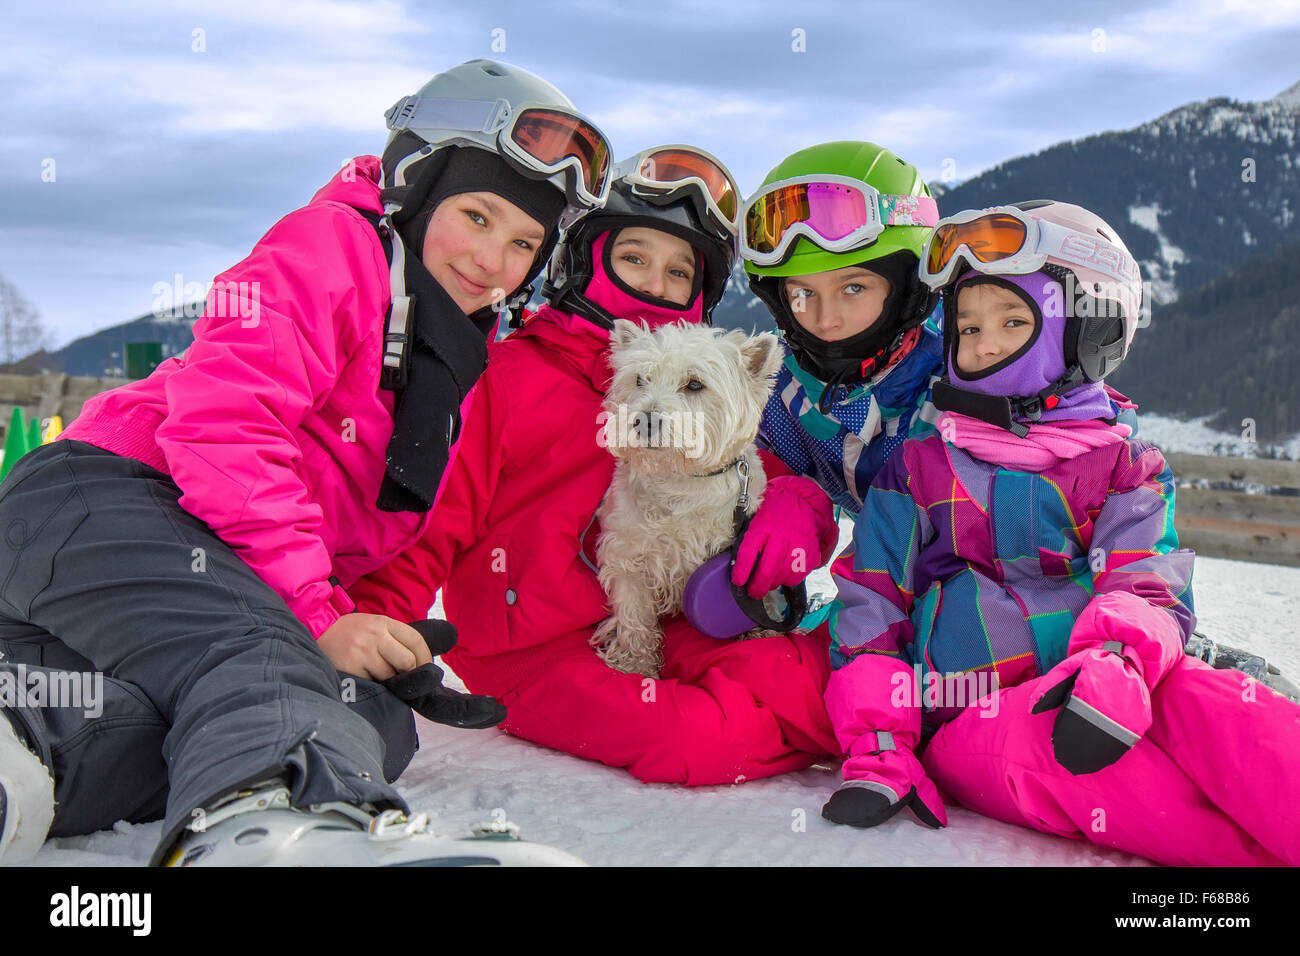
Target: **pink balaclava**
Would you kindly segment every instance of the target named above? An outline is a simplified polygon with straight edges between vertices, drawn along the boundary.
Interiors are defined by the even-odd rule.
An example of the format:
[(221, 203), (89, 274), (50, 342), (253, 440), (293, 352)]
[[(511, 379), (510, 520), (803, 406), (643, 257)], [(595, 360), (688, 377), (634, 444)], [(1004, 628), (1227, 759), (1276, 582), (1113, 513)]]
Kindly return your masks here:
[(631, 288), (614, 272), (608, 251), (614, 232), (606, 231), (597, 237), (592, 246), (592, 277), (583, 293), (586, 298), (606, 311), (613, 317), (642, 322), (650, 328), (681, 321), (699, 325), (703, 320), (703, 299), (702, 288), (703, 266), (700, 254), (696, 252), (696, 276), (690, 304), (684, 308), (666, 300), (649, 297)]

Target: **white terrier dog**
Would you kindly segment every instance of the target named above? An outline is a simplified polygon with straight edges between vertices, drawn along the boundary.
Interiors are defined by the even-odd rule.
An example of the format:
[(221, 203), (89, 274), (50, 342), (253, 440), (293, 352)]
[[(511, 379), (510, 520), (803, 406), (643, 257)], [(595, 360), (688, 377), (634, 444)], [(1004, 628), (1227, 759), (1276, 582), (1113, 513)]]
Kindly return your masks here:
[(617, 320), (611, 335), (612, 380), (604, 404), (604, 441), (617, 460), (611, 487), (598, 513), (602, 531), (597, 543), (599, 578), (614, 613), (596, 629), (591, 640), (610, 667), (657, 677), (662, 664), (660, 616), (681, 611), (685, 583), (700, 565), (729, 546), (735, 533), (734, 520), (738, 504), (748, 517), (756, 511), (767, 481), (753, 443), (782, 358), (776, 336), (717, 331), (705, 326), (674, 324), (649, 331), (627, 320)]

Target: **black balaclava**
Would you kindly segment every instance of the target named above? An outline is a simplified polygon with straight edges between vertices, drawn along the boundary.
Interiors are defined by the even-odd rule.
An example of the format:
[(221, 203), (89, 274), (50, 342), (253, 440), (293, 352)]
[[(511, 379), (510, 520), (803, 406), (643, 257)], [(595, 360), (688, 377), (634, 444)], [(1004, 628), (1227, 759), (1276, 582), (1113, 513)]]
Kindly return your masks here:
[(491, 192), (511, 202), (540, 223), (550, 225), (527, 278), (507, 299), (521, 291), (548, 257), (557, 235), (557, 221), (565, 205), (565, 196), (548, 181), (528, 179), (509, 167), (496, 153), (476, 148), (456, 148), (441, 164), (425, 174), (437, 173), (419, 214), (395, 225), (410, 253), (405, 258), (405, 285), (412, 304), (410, 339), (405, 364), (407, 382), (395, 386), (394, 429), (388, 445), (385, 473), (376, 505), (383, 511), (429, 511), (460, 428), (459, 406), (486, 366), (486, 339), (497, 326), (498, 316), (491, 304), (465, 317), (451, 295), (435, 281), (422, 262), (423, 241), (434, 209), (444, 198), (467, 192)]
[[(468, 192), (491, 192), (509, 201), (544, 226), (549, 225), (523, 283), (517, 288), (506, 293), (505, 300), (509, 302), (533, 281), (548, 261), (558, 238), (558, 220), (565, 207), (565, 195), (547, 180), (533, 180), (514, 170), (496, 152), (470, 147), (445, 147), (446, 157), (436, 155), (422, 162), (433, 164), (425, 174), (435, 177), (418, 212), (410, 215), (404, 210), (394, 216), (394, 223), (406, 246), (422, 264), (423, 248), (429, 224), (437, 205), (448, 197)], [(489, 336), (495, 329), (499, 318), (497, 309), (489, 304), (469, 316), (470, 320)]]
[(565, 206), (565, 195), (548, 181), (530, 179), (513, 169), (495, 152), (469, 147), (455, 148), (436, 178), (419, 212), (399, 226), (399, 231), (411, 251), (421, 258), (429, 222), (438, 204), (448, 197), (469, 192), (490, 192), (505, 198), (542, 225), (550, 224), (546, 237), (539, 249), (539, 258), (551, 246), (558, 231), (557, 222)]
[(788, 301), (778, 284), (777, 291), (786, 319), (784, 331), (797, 352), (803, 352), (801, 364), (824, 382), (848, 383), (868, 379), (882, 368), (888, 359), (889, 351), (900, 334), (916, 324), (917, 298), (919, 280), (916, 276), (916, 257), (904, 249), (887, 256), (857, 264), (890, 282), (890, 292), (883, 304), (880, 318), (869, 328), (846, 339), (828, 342), (805, 330), (795, 319)]

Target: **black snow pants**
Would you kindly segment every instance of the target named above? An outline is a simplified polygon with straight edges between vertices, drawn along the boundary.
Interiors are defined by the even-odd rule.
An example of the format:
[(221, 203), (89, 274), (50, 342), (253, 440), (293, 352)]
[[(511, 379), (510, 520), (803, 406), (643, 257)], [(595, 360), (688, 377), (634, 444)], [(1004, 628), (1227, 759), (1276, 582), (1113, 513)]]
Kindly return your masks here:
[(392, 785), (418, 747), (412, 710), (377, 682), (338, 673), (288, 606), (209, 527), (179, 506), (180, 490), (168, 476), (140, 462), (66, 439), (42, 446), (19, 460), (0, 488), (0, 710), (39, 755), (55, 780), (56, 811), (50, 836), (81, 834), (109, 827), (120, 818), (133, 823), (164, 817), (163, 835), (152, 862), (159, 863), (197, 811), (236, 789), (275, 777), (286, 779), (294, 807), (336, 801), (408, 810)]

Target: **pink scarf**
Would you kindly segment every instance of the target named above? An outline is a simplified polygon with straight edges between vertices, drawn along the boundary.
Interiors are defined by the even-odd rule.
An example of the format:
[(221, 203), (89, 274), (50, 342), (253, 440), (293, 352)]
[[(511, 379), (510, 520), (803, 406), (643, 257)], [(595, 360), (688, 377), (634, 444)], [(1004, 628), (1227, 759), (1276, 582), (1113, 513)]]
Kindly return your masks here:
[(1019, 438), (1003, 428), (959, 413), (945, 412), (938, 419), (937, 427), (943, 440), (967, 451), (974, 457), (1013, 470), (1039, 472), (1089, 451), (1125, 440), (1131, 433), (1130, 426), (1122, 424), (1112, 425), (1097, 419), (1075, 420), (1070, 419), (1029, 425), (1029, 434), (1024, 438)]

